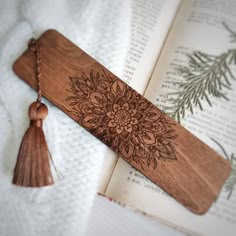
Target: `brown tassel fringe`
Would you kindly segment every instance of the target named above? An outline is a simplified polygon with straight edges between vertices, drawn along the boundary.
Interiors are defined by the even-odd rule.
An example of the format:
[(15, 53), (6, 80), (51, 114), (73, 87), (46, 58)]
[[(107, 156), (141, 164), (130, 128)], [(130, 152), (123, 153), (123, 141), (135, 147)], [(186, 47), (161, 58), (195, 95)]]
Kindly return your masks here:
[(27, 130), (22, 140), (20, 148), (17, 159), (17, 162), (14, 171), (13, 183), (17, 185), (28, 187), (40, 187), (50, 185), (54, 183), (52, 175), (50, 168), (50, 161), (52, 161), (47, 145), (42, 127), (43, 121), (46, 117), (48, 113), (48, 110), (46, 105), (40, 102), (35, 102), (30, 105), (29, 110), (30, 126)]

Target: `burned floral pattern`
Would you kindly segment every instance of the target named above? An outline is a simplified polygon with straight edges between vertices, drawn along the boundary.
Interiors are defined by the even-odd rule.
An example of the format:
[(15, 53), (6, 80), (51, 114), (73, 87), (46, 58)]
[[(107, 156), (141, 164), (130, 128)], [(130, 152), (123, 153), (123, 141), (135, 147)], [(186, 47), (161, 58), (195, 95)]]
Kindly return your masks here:
[(124, 159), (138, 163), (143, 170), (147, 165), (156, 168), (158, 160), (176, 160), (173, 141), (177, 136), (172, 121), (165, 116), (163, 112), (159, 110), (152, 104), (130, 87), (112, 74), (108, 74), (104, 72), (91, 72), (88, 76), (83, 73), (77, 77), (70, 77), (70, 87), (68, 91), (71, 95), (67, 99), (73, 113), (78, 118), (78, 122), (118, 154), (122, 155)]
[(108, 127), (115, 127), (116, 129), (117, 134), (121, 134), (124, 131), (128, 131), (126, 132), (131, 133), (133, 129), (132, 126), (138, 124), (138, 121), (134, 114), (138, 113), (136, 109), (130, 109), (128, 104), (126, 101), (121, 107), (119, 104), (115, 104), (113, 105), (113, 109), (112, 111), (108, 111), (106, 114), (110, 119), (109, 124), (108, 122)]

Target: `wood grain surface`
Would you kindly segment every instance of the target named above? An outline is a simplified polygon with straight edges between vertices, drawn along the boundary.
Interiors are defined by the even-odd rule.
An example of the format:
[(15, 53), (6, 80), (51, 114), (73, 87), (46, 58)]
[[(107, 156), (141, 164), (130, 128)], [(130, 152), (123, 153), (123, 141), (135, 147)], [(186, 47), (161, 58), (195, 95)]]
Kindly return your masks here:
[[(38, 40), (41, 46), (42, 62), (41, 68), (42, 74), (41, 80), (43, 95), (56, 106), (86, 129), (147, 177), (167, 192), (178, 201), (194, 213), (201, 214), (205, 213), (216, 198), (231, 170), (230, 164), (209, 147), (135, 91), (103, 66), (55, 30), (47, 30)], [(36, 90), (35, 63), (33, 52), (27, 49), (23, 54), (14, 64), (13, 68), (16, 74)]]

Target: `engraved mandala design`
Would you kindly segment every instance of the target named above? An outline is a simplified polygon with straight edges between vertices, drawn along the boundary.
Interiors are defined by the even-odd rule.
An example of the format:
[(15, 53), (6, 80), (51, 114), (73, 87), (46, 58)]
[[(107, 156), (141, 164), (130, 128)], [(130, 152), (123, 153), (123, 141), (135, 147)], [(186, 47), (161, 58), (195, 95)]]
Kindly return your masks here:
[(77, 77), (70, 77), (70, 87), (69, 91), (71, 95), (67, 99), (73, 113), (78, 118), (78, 122), (113, 150), (124, 157), (128, 161), (134, 161), (138, 163), (143, 170), (145, 166), (151, 166), (156, 169), (158, 160), (176, 160), (175, 152), (174, 148), (173, 141), (177, 136), (173, 127), (174, 125), (171, 120), (166, 118), (165, 114), (130, 87), (112, 74), (108, 74), (104, 72), (92, 72), (88, 75), (83, 73)]

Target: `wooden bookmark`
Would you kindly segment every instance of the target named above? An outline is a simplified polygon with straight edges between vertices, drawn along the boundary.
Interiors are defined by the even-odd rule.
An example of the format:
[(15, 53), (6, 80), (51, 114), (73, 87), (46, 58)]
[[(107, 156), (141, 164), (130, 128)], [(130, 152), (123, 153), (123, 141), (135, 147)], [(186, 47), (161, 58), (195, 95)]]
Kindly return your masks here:
[[(193, 212), (199, 214), (205, 213), (216, 198), (231, 170), (230, 164), (200, 140), (164, 113), (95, 60), (55, 30), (48, 30), (37, 40), (41, 46), (41, 71), (42, 75), (41, 84), (43, 95), (65, 113), (104, 143), (134, 167), (167, 192), (178, 201)], [(37, 84), (34, 74), (34, 56), (28, 48), (15, 63), (13, 68), (16, 74), (36, 90)]]

